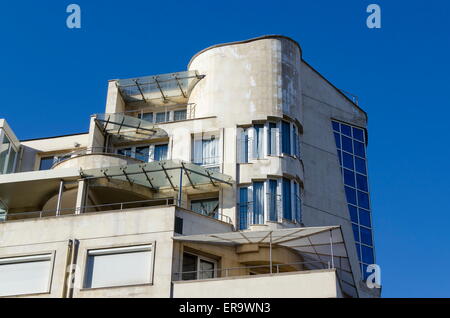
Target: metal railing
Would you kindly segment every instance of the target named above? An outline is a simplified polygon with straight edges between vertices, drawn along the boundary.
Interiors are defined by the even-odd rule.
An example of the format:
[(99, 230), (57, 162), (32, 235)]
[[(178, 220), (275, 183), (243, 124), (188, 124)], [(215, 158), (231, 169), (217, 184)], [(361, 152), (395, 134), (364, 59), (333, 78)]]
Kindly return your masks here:
[[(170, 110), (166, 107), (162, 107), (161, 111), (155, 110), (149, 111), (144, 109), (136, 110), (130, 110), (122, 112), (116, 113), (116, 114), (134, 117), (144, 120), (145, 114), (152, 114), (152, 120), (148, 121), (156, 125), (161, 124), (186, 120), (194, 119), (195, 117), (196, 103), (190, 103), (186, 104), (174, 105), (177, 106), (184, 106), (187, 108), (179, 109), (174, 109)], [(186, 115), (181, 118), (175, 118), (175, 112), (185, 110), (186, 110)], [(163, 114), (164, 112), (164, 116), (163, 120), (157, 117), (157, 114)], [(171, 106), (172, 109), (175, 106)]]
[[(66, 215), (71, 215), (93, 213), (100, 212), (121, 211), (136, 208), (166, 206), (173, 205), (196, 213), (196, 212), (185, 208), (187, 205), (185, 201), (181, 201), (181, 207), (179, 204), (180, 201), (174, 198), (163, 198), (157, 199), (125, 202), (94, 205), (90, 205), (73, 208), (62, 208), (58, 210), (47, 210), (27, 212), (8, 213), (0, 215), (0, 222), (5, 222), (14, 220), (51, 217)], [(216, 211), (214, 213), (208, 214), (198, 213), (232, 225), (232, 219), (228, 216)]]
[(123, 150), (123, 153), (119, 153), (121, 149), (116, 149), (112, 147), (92, 147), (90, 148), (86, 148), (69, 152), (55, 157), (53, 163), (52, 168), (60, 163), (73, 158), (80, 156), (94, 154), (111, 154), (119, 156), (122, 156), (134, 159), (140, 161), (144, 162), (148, 162), (149, 155), (145, 155), (141, 153), (130, 150)]
[[(331, 269), (332, 267), (331, 262), (315, 261), (308, 262), (301, 262), (280, 264), (266, 265), (259, 265), (227, 268), (221, 269), (217, 268), (205, 270), (187, 271), (173, 273), (173, 281), (187, 281), (192, 280), (215, 279), (253, 275), (276, 274), (290, 272), (299, 272), (314, 269)], [(304, 268), (308, 265), (312, 267)]]

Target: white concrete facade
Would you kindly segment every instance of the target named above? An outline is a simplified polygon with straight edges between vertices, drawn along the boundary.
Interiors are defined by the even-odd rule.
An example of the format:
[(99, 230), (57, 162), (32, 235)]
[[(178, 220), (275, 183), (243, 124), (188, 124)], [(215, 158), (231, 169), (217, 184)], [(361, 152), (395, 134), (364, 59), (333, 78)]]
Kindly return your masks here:
[[(377, 293), (365, 288), (362, 279), (331, 123), (335, 119), (367, 130), (367, 114), (338, 90), (302, 59), (302, 51), (298, 43), (284, 36), (267, 36), (250, 40), (214, 46), (197, 53), (189, 62), (188, 71), (198, 74), (196, 85), (188, 85), (176, 78), (172, 86), (157, 82), (151, 87), (135, 85), (133, 94), (118, 80), (109, 81), (105, 115), (91, 116), (89, 132), (75, 135), (18, 141), (4, 120), (0, 120), (0, 131), (5, 131), (19, 148), (13, 174), (0, 174), (0, 199), (7, 214), (5, 222), (0, 222), (0, 272), (15, 257), (51, 253), (52, 278), (47, 289), (37, 293), (4, 296), (33, 297), (360, 297), (377, 297)], [(268, 266), (269, 249), (265, 245), (236, 248), (173, 241), (173, 236), (289, 228), (341, 225), (355, 286), (355, 295), (347, 295), (341, 289), (337, 272), (333, 269), (305, 270), (303, 256), (284, 248), (270, 249), (270, 258), (288, 267), (288, 272), (270, 275), (243, 269), (238, 277), (182, 281), (175, 275), (187, 267), (184, 257), (196, 255), (197, 266), (211, 266), (215, 269)], [(151, 255), (151, 277), (141, 283), (95, 288), (86, 285), (86, 277), (97, 278), (93, 262), (105, 255), (113, 257), (109, 250), (136, 247), (136, 251), (126, 253), (140, 257), (139, 246), (145, 246)], [(197, 164), (206, 169), (200, 172), (207, 182), (194, 184), (198, 175), (187, 169), (179, 184), (178, 175), (168, 175), (164, 169), (145, 174), (146, 163), (177, 161)], [(138, 177), (149, 182), (145, 186), (126, 173), (127, 167), (141, 165), (144, 173)], [(146, 88), (162, 93), (159, 99), (150, 100)], [(86, 178), (85, 171), (97, 171), (106, 177)], [(171, 91), (179, 88), (181, 95), (171, 100)], [(113, 171), (126, 171), (119, 177), (112, 175)], [(165, 180), (165, 186), (153, 186), (161, 179)], [(220, 181), (223, 175), (229, 177), (230, 183)], [(213, 171), (220, 180), (212, 179), (209, 171)], [(216, 294), (204, 294), (204, 290), (215, 290)], [(197, 278), (206, 273), (196, 270)], [(67, 272), (68, 265), (76, 270)], [(263, 289), (272, 284), (273, 290)]]

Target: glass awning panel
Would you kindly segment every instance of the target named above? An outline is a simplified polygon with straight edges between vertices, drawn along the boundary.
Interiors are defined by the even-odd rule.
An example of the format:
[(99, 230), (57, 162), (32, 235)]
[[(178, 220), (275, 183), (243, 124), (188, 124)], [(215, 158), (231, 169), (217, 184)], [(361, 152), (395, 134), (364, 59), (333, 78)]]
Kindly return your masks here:
[(186, 103), (192, 89), (205, 75), (199, 75), (197, 71), (185, 71), (174, 73), (128, 79), (122, 79), (117, 81), (118, 88), (123, 98), (127, 103), (136, 102), (144, 102), (156, 105), (166, 105), (171, 104)]
[(157, 161), (148, 163), (102, 168), (80, 170), (80, 174), (82, 178), (89, 179), (104, 178), (124, 181), (133, 184), (138, 184), (157, 190), (166, 188), (175, 190), (179, 190), (180, 187), (194, 187), (202, 185), (211, 184), (216, 186), (220, 184), (232, 185), (232, 178), (227, 175), (212, 171), (196, 165), (178, 160), (167, 160), (163, 161)]
[(103, 129), (103, 133), (106, 133), (116, 137), (117, 139), (130, 141), (139, 140), (160, 138), (167, 137), (166, 131), (157, 127), (152, 123), (138, 118), (129, 116), (119, 113), (108, 113), (104, 114), (95, 114), (95, 119)]

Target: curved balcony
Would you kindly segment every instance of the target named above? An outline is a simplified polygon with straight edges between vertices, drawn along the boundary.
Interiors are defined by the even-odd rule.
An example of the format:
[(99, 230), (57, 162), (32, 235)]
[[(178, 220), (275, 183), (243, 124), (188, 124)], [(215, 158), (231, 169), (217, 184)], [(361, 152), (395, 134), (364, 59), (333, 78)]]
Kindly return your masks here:
[(144, 161), (131, 157), (135, 154), (129, 151), (128, 155), (123, 155), (115, 153), (113, 149), (109, 149), (102, 147), (93, 147), (71, 152), (57, 158), (53, 164), (52, 169), (69, 168), (73, 168), (73, 167), (85, 169), (99, 168), (111, 166), (120, 166), (145, 162)]

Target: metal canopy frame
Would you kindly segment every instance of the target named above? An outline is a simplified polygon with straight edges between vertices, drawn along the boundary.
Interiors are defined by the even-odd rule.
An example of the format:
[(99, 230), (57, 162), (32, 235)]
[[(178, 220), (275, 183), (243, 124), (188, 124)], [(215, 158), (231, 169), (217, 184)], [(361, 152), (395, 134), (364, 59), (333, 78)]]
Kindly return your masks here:
[[(183, 187), (189, 187), (196, 188), (200, 185), (206, 185), (210, 184), (217, 186), (220, 184), (232, 186), (233, 182), (230, 176), (216, 172), (210, 171), (203, 167), (190, 163), (177, 160), (166, 160), (164, 161), (159, 161), (142, 164), (137, 164), (104, 168), (90, 169), (80, 169), (79, 173), (81, 178), (86, 180), (102, 178), (106, 178), (108, 181), (113, 180), (121, 180), (132, 184), (136, 184), (144, 186), (156, 191), (163, 189), (171, 189), (180, 193), (180, 198)], [(178, 184), (176, 180), (179, 180)]]
[(96, 121), (100, 126), (104, 135), (116, 136), (118, 138), (123, 137), (130, 138), (133, 140), (144, 140), (168, 137), (165, 130), (156, 126), (152, 123), (142, 119), (122, 114), (123, 113), (106, 113), (104, 114), (97, 114), (93, 115)]
[(273, 230), (251, 231), (238, 231), (234, 232), (183, 236), (176, 236), (172, 238), (177, 241), (234, 246), (245, 244), (267, 244), (269, 247), (269, 262), (272, 274), (272, 246), (277, 245), (292, 249), (301, 255), (308, 264), (307, 269), (321, 269), (320, 264), (328, 264), (330, 268), (336, 268), (341, 286), (342, 290), (348, 294), (355, 297), (358, 295), (353, 274), (348, 256), (344, 238), (340, 226), (325, 226), (323, 227), (309, 227), (285, 229)]
[(176, 103), (186, 101), (190, 94), (193, 88), (199, 81), (205, 77), (204, 75), (199, 75), (197, 71), (193, 70), (188, 71), (135, 78), (118, 80), (116, 83), (120, 93), (125, 102), (129, 103), (138, 102), (144, 102), (148, 104), (153, 104), (157, 105), (161, 104)]

